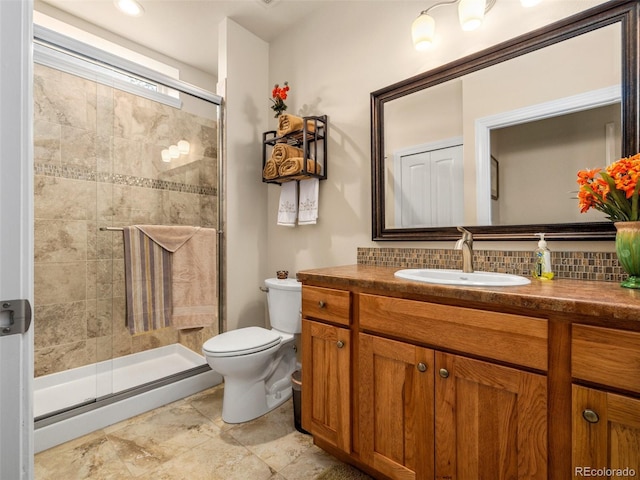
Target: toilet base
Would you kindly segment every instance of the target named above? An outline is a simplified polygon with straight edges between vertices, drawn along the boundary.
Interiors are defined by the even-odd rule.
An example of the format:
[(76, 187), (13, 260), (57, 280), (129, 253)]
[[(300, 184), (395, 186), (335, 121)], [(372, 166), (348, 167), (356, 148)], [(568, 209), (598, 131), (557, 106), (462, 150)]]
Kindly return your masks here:
[(234, 424), (247, 422), (263, 415), (274, 409), (292, 397), (292, 391), (291, 386), (284, 388), (273, 394), (265, 394), (264, 382), (260, 382), (247, 389), (245, 384), (237, 386), (225, 382), (222, 414), (222, 418), (225, 423)]
[(223, 421), (230, 424), (243, 423), (259, 417), (281, 405), (292, 396), (291, 376), (296, 368), (296, 358), (294, 348), (287, 348), (273, 373), (264, 380), (252, 383), (237, 379), (225, 377), (222, 414)]

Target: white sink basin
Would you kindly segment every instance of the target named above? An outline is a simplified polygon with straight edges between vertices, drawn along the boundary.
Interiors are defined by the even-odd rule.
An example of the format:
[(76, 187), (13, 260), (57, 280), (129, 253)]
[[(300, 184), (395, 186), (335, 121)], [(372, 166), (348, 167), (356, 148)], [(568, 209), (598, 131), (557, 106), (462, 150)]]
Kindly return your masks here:
[(513, 286), (531, 284), (530, 280), (524, 277), (510, 274), (477, 271), (472, 273), (464, 273), (460, 270), (434, 269), (406, 269), (395, 272), (395, 277), (422, 282), (449, 285), (480, 286)]

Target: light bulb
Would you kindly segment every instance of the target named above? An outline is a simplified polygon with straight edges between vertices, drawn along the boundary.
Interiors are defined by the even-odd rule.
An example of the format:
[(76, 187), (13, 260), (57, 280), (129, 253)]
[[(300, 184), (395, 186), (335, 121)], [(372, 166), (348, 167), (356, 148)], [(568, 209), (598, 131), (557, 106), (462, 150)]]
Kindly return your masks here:
[(419, 51), (423, 51), (429, 48), (433, 42), (435, 34), (435, 21), (432, 17), (425, 13), (421, 13), (414, 21), (412, 25), (412, 36), (414, 48)]
[(180, 153), (179, 149), (177, 145), (171, 145), (169, 148), (169, 150), (171, 158), (179, 158), (180, 154)]
[(188, 154), (190, 150), (190, 146), (189, 142), (185, 140), (180, 140), (177, 144), (180, 154), (184, 154), (184, 155)]
[(167, 149), (163, 149), (161, 152), (161, 157), (163, 162), (171, 162), (171, 155), (169, 150)]
[(458, 7), (459, 19), (462, 29), (466, 31), (476, 30), (482, 23), (486, 7), (486, 0), (460, 0)]

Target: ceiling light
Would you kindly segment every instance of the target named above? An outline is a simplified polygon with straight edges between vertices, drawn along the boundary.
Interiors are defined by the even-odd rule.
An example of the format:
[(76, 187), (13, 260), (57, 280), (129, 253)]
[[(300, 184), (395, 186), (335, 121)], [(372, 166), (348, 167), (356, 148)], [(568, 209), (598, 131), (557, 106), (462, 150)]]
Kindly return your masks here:
[(521, 2), (522, 6), (527, 7), (531, 7), (537, 5), (542, 0), (521, 0)]
[(114, 0), (115, 7), (123, 13), (129, 16), (138, 17), (144, 15), (144, 9), (140, 3), (135, 0)]

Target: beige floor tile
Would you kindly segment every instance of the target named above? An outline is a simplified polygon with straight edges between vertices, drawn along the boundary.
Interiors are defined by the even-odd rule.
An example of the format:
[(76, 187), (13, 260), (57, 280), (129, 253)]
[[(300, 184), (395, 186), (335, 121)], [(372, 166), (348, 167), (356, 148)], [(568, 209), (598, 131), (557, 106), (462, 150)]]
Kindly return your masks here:
[(311, 446), (293, 462), (279, 472), (283, 476), (288, 480), (310, 480), (315, 478), (320, 474), (329, 468), (340, 463), (337, 459), (315, 446)]
[(221, 420), (223, 386), (218, 386), (127, 420), (38, 454), (35, 459), (35, 480), (222, 480), (311, 480), (341, 462), (312, 444), (312, 437), (294, 430), (292, 399), (266, 415), (247, 423), (232, 425)]
[(138, 478), (142, 480), (245, 480), (268, 480), (275, 472), (227, 433), (222, 433), (202, 444), (183, 453), (152, 472)]
[(203, 391), (188, 398), (187, 401), (201, 413), (211, 420), (223, 431), (231, 428), (235, 425), (227, 424), (222, 420), (223, 387), (223, 383), (219, 386)]
[(119, 456), (133, 474), (137, 476), (154, 469), (181, 454), (219, 435), (220, 429), (187, 403), (181, 403), (168, 408), (163, 408), (154, 415), (146, 416), (144, 422), (129, 424), (120, 429), (112, 431), (107, 436)]
[(36, 456), (34, 477), (38, 480), (122, 480), (132, 478), (125, 464), (121, 461), (113, 447), (102, 432), (96, 432), (41, 453)]
[(252, 421), (237, 426), (227, 431), (231, 435), (276, 471), (280, 471), (296, 459), (312, 445), (312, 437), (296, 431), (293, 424), (293, 408), (292, 401), (290, 400), (277, 409)]

